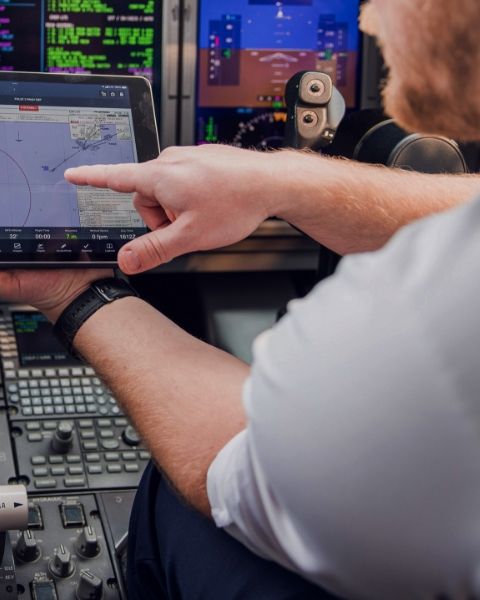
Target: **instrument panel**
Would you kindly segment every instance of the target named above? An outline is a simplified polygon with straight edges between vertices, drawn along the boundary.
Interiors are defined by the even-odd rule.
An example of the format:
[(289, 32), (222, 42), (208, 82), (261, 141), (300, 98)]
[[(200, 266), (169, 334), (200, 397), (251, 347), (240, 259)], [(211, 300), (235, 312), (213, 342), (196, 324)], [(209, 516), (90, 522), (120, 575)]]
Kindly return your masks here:
[(26, 485), (29, 501), (27, 530), (9, 532), (0, 567), (0, 595), (1, 599), (20, 598), (27, 600), (110, 600), (126, 598), (122, 567), (130, 514), (135, 492), (150, 455), (111, 392), (91, 368), (66, 352), (54, 335), (52, 325), (32, 307), (0, 305), (0, 358), (2, 373), (0, 389), (0, 485), (21, 484)]

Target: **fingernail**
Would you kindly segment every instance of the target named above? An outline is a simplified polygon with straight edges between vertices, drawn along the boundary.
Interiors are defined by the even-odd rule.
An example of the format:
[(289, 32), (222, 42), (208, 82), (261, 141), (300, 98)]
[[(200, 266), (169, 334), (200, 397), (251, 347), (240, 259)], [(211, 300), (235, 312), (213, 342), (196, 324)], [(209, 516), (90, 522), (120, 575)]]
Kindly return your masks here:
[(137, 254), (133, 250), (129, 249), (125, 249), (122, 253), (122, 262), (124, 263), (128, 270), (133, 272), (139, 270), (141, 266), (140, 260)]

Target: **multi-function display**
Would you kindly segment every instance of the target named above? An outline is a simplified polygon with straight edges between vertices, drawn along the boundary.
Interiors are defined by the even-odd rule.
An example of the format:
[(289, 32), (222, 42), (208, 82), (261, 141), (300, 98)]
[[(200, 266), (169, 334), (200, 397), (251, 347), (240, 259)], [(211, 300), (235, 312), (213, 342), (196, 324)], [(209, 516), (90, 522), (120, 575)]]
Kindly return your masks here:
[(0, 6), (0, 70), (139, 75), (147, 77), (155, 84), (158, 80), (160, 64), (161, 1), (149, 0), (134, 2), (127, 0), (30, 0), (26, 2), (15, 2), (1, 1)]
[(20, 365), (24, 367), (34, 367), (68, 365), (75, 364), (79, 362), (68, 353), (54, 334), (52, 325), (42, 314), (37, 312), (12, 312), (12, 317), (18, 349)]

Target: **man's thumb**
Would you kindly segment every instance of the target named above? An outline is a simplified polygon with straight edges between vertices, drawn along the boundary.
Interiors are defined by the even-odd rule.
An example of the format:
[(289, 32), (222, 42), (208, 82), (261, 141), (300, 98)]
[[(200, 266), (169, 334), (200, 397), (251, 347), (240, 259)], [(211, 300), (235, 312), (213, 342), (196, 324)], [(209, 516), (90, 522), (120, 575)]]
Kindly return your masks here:
[(178, 219), (166, 227), (153, 231), (137, 238), (123, 247), (119, 252), (118, 257), (119, 266), (123, 272), (130, 275), (142, 272), (168, 262), (177, 256), (190, 250), (186, 246), (186, 240), (183, 234), (181, 219)]

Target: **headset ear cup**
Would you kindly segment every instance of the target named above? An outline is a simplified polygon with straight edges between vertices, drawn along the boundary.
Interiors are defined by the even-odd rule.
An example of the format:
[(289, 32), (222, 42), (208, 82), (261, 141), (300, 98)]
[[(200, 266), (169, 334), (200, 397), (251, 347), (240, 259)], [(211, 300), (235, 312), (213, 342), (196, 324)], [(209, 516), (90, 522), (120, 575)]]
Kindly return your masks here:
[(401, 128), (391, 119), (387, 118), (383, 112), (378, 110), (367, 110), (349, 114), (340, 126), (333, 144), (328, 150), (329, 155), (340, 156), (371, 164), (378, 164), (426, 173), (467, 173), (468, 169), (465, 158), (458, 144), (454, 141), (438, 136), (419, 134), (410, 134)]
[(408, 134), (397, 125), (393, 120), (389, 119), (379, 123), (372, 127), (359, 141), (354, 150), (352, 158), (361, 162), (390, 166), (389, 161), (393, 149), (397, 147)]
[(348, 158), (352, 158), (356, 147), (358, 143), (370, 129), (387, 119), (383, 111), (375, 109), (368, 109), (370, 110), (355, 111), (346, 115), (338, 129), (334, 140), (330, 147), (323, 153), (333, 156), (340, 156)]
[(450, 173), (455, 174), (464, 174), (468, 172), (466, 161), (458, 145), (455, 141), (439, 136), (414, 133), (410, 134), (403, 130), (391, 119), (378, 124), (365, 134), (354, 151), (353, 158), (358, 161), (373, 164), (380, 164), (401, 169), (432, 174)]
[(388, 166), (420, 172), (434, 174), (448, 173), (455, 174), (463, 174), (468, 173), (468, 168), (465, 159), (459, 146), (455, 141), (439, 136), (432, 136), (416, 134), (411, 134), (404, 137), (393, 149), (388, 158)]

